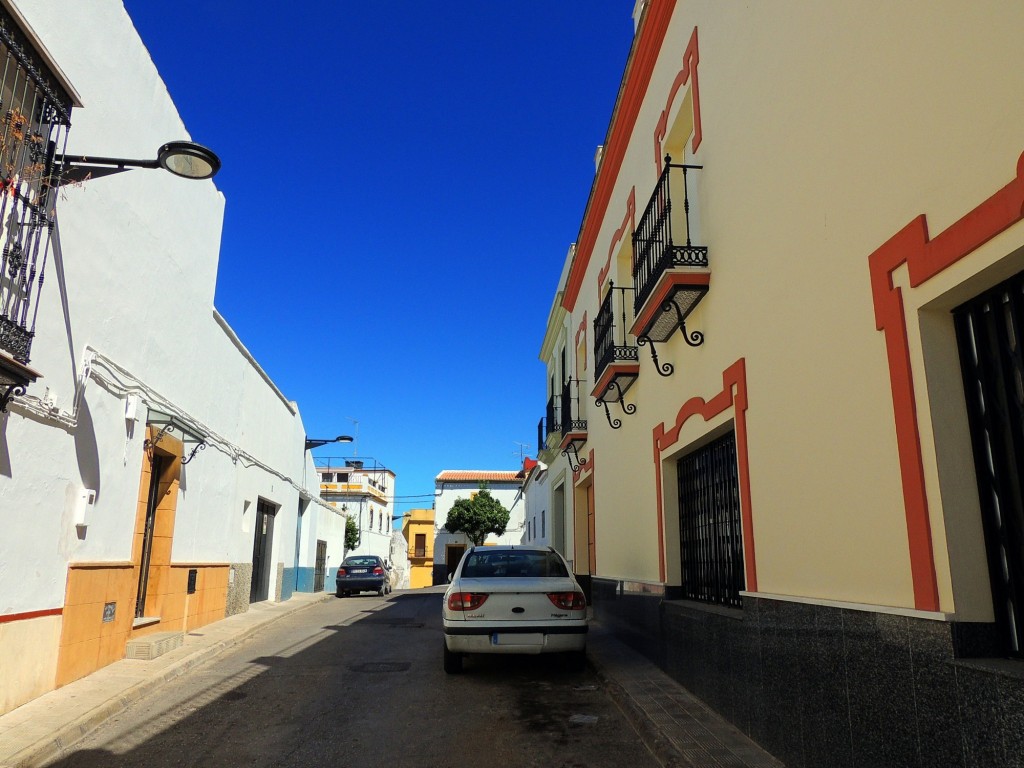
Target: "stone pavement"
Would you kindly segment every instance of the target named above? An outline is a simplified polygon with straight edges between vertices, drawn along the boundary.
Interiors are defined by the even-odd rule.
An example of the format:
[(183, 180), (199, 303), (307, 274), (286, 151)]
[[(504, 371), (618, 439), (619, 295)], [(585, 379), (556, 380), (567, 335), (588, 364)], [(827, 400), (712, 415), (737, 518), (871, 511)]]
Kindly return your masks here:
[[(285, 603), (255, 603), (247, 611), (187, 633), (182, 646), (150, 661), (123, 659), (75, 682), (48, 693), (0, 717), (0, 768), (36, 768), (64, 756), (83, 736), (165, 682), (184, 673), (238, 643), (279, 618), (335, 597), (328, 593), (296, 593)], [(588, 643), (588, 657), (607, 688), (658, 760), (668, 768), (689, 767), (712, 768), (784, 768), (781, 764), (728, 724), (644, 657), (618, 642), (612, 635), (595, 622)]]

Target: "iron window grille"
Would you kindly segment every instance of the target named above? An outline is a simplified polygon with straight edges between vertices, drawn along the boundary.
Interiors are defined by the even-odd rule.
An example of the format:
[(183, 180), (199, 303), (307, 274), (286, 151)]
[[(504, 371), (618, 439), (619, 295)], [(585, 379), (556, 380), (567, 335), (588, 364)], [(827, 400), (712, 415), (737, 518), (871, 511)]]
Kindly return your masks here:
[(1024, 272), (955, 309), (954, 314), (971, 436), (998, 638), (1003, 652), (1024, 659), (1024, 492), (1021, 485), (1021, 468), (1024, 464), (1024, 350)]
[(72, 101), (6, 10), (0, 7), (0, 172), (0, 349), (24, 365), (29, 362), (54, 221), (56, 193), (60, 180), (54, 177), (54, 156), (65, 151)]
[(745, 588), (745, 582), (735, 437), (732, 432), (681, 459), (677, 462), (682, 574), (682, 590), (686, 599), (731, 607), (742, 607), (741, 591)]
[[(633, 283), (635, 289), (634, 312), (638, 314), (653, 291), (660, 276), (670, 269), (681, 267), (707, 268), (708, 264), (708, 247), (692, 244), (689, 218), (688, 171), (699, 170), (702, 166), (671, 163), (671, 157), (666, 156), (666, 162), (653, 194), (633, 235), (634, 254)], [(673, 207), (673, 199), (682, 201), (682, 216)], [(685, 245), (681, 242), (685, 233)]]

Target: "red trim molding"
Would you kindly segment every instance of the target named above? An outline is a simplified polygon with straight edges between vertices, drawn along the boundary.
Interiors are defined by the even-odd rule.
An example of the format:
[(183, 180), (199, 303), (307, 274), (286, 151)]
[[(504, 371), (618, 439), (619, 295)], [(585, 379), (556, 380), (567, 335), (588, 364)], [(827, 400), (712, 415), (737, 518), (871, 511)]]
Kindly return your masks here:
[(604, 267), (600, 270), (597, 278), (598, 304), (600, 305), (602, 299), (601, 289), (611, 269), (612, 258), (617, 246), (622, 240), (624, 235), (628, 230), (630, 237), (635, 230), (635, 196), (636, 190), (634, 185), (631, 189), (627, 202), (626, 211), (619, 229), (613, 234)]
[(923, 458), (909, 348), (906, 316), (901, 288), (894, 286), (892, 275), (903, 263), (907, 265), (911, 287), (917, 287), (943, 271), (1024, 217), (1024, 157), (1023, 153), (1017, 161), (1015, 178), (940, 234), (930, 239), (925, 214), (919, 215), (868, 257), (877, 329), (884, 334), (889, 369), (914, 592), (915, 607), (920, 610), (937, 611), (939, 607), (934, 555), (924, 477)]
[(723, 390), (708, 401), (696, 396), (691, 398), (682, 405), (671, 428), (662, 423), (653, 428), (653, 454), (656, 478), (657, 522), (659, 550), (659, 576), (663, 583), (666, 578), (664, 519), (664, 505), (662, 489), (662, 453), (677, 444), (682, 426), (692, 417), (699, 416), (706, 422), (724, 412), (731, 407), (734, 413), (745, 566), (746, 585), (747, 591), (757, 592), (757, 581), (749, 470), (747, 429), (745, 417), (748, 405), (745, 358), (740, 358), (723, 372)]
[(630, 333), (636, 336), (642, 336), (652, 323), (654, 318), (660, 313), (665, 302), (676, 288), (699, 287), (706, 287), (710, 285), (711, 272), (690, 272), (672, 271), (663, 274), (645, 303), (630, 329)]
[(598, 399), (602, 399), (613, 380), (619, 377), (628, 376), (638, 377), (640, 370), (639, 364), (627, 363), (610, 363), (606, 368), (602, 375), (593, 389), (590, 395)]
[(573, 472), (573, 484), (574, 488), (579, 486), (582, 480), (588, 477), (593, 477), (593, 473), (595, 461), (595, 453), (593, 448), (591, 448), (584, 464), (580, 465), (578, 469)]
[[(693, 137), (691, 145), (692, 154), (696, 152), (702, 140), (702, 131), (700, 111), (699, 86), (697, 68), (699, 61), (698, 34), (697, 27), (695, 27), (683, 57), (683, 65), (672, 86), (665, 108), (661, 114), (654, 134), (655, 160), (659, 175), (663, 168), (663, 143), (667, 130), (669, 112), (676, 95), (692, 76)], [(682, 162), (683, 158), (677, 158), (676, 162)]]
[[(578, 378), (582, 378), (582, 372), (579, 366), (580, 361), (575, 358), (576, 353), (580, 346), (582, 337), (585, 355), (587, 351), (586, 345), (587, 319), (587, 312), (584, 312), (583, 316), (574, 336), (574, 346), (572, 351), (574, 356), (575, 370)], [(589, 366), (584, 364), (583, 371), (587, 370)]]
[(40, 610), (14, 614), (0, 615), (0, 624), (51, 616), (58, 616), (63, 614), (63, 608), (57, 608)]
[(584, 277), (632, 134), (676, 4), (676, 0), (653, 0), (648, 7), (620, 91), (620, 95), (608, 134), (602, 160), (581, 229), (576, 254), (570, 269), (562, 304), (567, 311), (572, 312), (582, 287)]

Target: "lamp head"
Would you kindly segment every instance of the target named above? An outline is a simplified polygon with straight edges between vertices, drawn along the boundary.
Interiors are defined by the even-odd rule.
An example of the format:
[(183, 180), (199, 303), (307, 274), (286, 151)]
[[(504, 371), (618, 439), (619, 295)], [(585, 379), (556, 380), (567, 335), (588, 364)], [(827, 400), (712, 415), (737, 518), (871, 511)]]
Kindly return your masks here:
[(186, 141), (177, 141), (164, 144), (158, 152), (157, 162), (161, 167), (175, 175), (190, 179), (205, 179), (212, 178), (219, 170), (221, 166), (221, 161), (213, 151), (197, 143)]

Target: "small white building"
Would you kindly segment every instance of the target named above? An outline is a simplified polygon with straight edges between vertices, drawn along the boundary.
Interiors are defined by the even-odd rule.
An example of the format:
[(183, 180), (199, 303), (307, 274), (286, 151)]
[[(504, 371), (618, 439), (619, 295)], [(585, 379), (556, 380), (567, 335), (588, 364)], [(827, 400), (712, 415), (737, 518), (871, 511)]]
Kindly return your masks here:
[(549, 479), (548, 466), (542, 462), (527, 459), (524, 465), (525, 476), (522, 488), (524, 511), (524, 524), (521, 543), (537, 546), (553, 546), (565, 557), (564, 536), (558, 537), (559, 531), (553, 530), (550, 506), (551, 494)]
[(476, 470), (444, 470), (435, 477), (435, 519), (437, 527), (434, 550), (434, 584), (445, 583), (449, 574), (453, 572), (465, 550), (472, 544), (464, 533), (449, 533), (443, 526), (449, 512), (458, 499), (469, 499), (484, 488), (510, 512), (509, 522), (502, 536), (489, 535), (484, 544), (518, 544), (522, 542), (525, 525), (525, 518), (522, 488), (525, 475), (524, 471)]
[[(348, 555), (376, 555), (390, 562), (392, 555), (393, 516), (396, 474), (372, 458), (343, 459), (342, 463), (318, 466), (321, 499), (356, 523), (359, 533), (359, 544), (354, 548), (341, 554), (342, 558)], [(341, 558), (332, 560), (333, 571), (329, 575), (332, 579)]]

